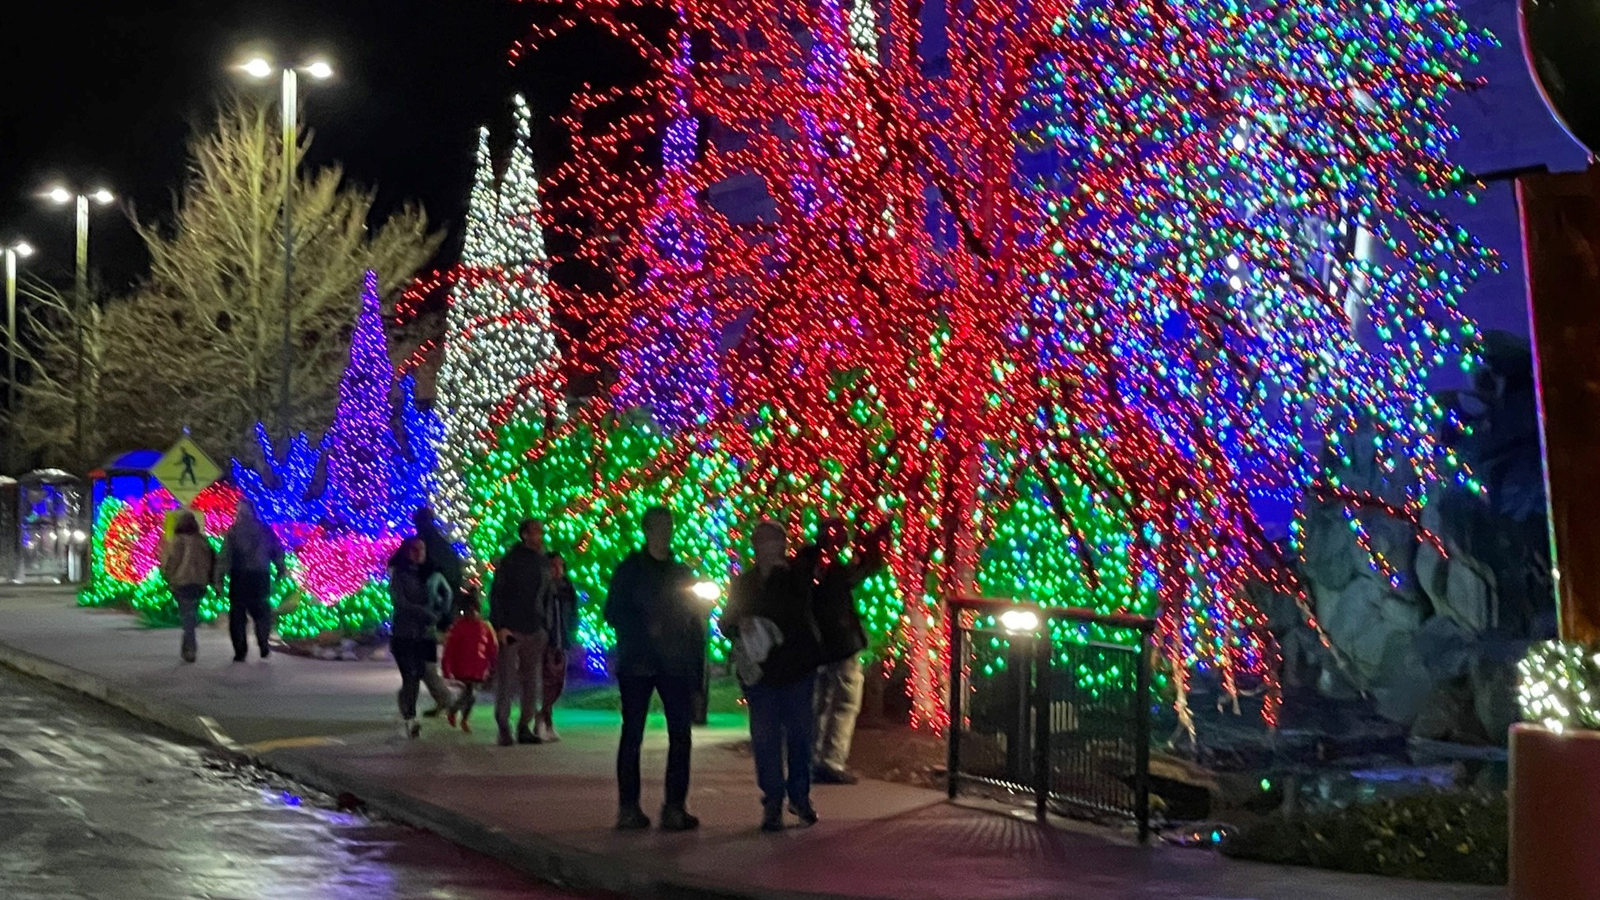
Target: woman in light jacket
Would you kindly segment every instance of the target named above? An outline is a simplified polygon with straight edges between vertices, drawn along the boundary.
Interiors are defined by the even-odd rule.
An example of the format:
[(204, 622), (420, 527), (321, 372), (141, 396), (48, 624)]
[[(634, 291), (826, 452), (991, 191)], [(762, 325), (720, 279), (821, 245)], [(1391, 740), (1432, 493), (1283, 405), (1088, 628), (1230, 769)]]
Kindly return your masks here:
[(197, 649), (196, 634), (199, 604), (213, 577), (215, 554), (208, 540), (201, 532), (196, 516), (186, 509), (180, 514), (173, 534), (164, 547), (160, 567), (176, 601), (183, 632), (180, 655), (185, 663), (195, 662)]

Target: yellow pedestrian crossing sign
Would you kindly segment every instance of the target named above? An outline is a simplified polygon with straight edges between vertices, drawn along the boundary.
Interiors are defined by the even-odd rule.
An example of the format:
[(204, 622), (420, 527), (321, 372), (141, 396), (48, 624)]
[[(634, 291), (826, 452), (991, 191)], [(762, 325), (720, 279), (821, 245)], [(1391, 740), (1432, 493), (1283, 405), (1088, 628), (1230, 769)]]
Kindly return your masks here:
[(220, 477), (221, 471), (188, 436), (184, 436), (168, 451), (152, 469), (152, 473), (183, 506), (188, 507), (198, 494)]

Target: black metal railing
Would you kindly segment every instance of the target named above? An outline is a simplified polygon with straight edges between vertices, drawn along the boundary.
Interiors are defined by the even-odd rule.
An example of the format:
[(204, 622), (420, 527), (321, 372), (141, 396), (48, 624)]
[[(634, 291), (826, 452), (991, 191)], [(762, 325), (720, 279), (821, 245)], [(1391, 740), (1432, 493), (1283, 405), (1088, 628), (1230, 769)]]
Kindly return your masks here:
[(948, 730), (948, 791), (953, 800), (963, 784), (1033, 794), (1036, 814), (1042, 822), (1051, 811), (1097, 817), (1116, 816), (1134, 820), (1142, 843), (1149, 835), (1149, 743), (1151, 700), (1149, 647), (1156, 621), (1146, 617), (1017, 604), (1008, 600), (961, 598), (949, 602), (950, 672), (950, 726)]

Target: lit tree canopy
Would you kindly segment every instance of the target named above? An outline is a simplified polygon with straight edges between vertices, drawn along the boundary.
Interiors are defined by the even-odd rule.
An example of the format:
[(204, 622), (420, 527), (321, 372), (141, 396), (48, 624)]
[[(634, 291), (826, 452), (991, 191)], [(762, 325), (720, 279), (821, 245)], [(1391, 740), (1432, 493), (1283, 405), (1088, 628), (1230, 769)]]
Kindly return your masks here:
[(1488, 261), (1486, 250), (1429, 205), (1462, 177), (1446, 160), (1442, 105), (1478, 44), (1448, 2), (1285, 4), (971, 0), (929, 17), (916, 1), (680, 0), (666, 27), (650, 10), (613, 0), (566, 0), (513, 55), (531, 53), (580, 25), (599, 26), (646, 62), (651, 75), (634, 87), (580, 92), (566, 118), (573, 154), (547, 181), (550, 220), (579, 242), (570, 256), (613, 274), (608, 291), (555, 291), (567, 337), (569, 375), (610, 378), (609, 409), (648, 406), (659, 426), (690, 445), (672, 481), (712, 451), (735, 461), (743, 516), (827, 509), (900, 521), (893, 569), (918, 718), (942, 726), (940, 597), (980, 587), (1046, 603), (1074, 602), (1154, 614), (1180, 706), (1190, 673), (1211, 670), (1231, 692), (1242, 678), (1271, 682), (1276, 652), (1243, 592), (1252, 578), (1300, 593), (1262, 529), (1252, 501), (1260, 492), (1296, 488), (1343, 496), (1318, 459), (1361, 425), (1404, 496), (1397, 502), (1349, 494), (1352, 511), (1413, 516), (1438, 478), (1470, 479), (1441, 442), (1428, 379), (1440, 365), (1471, 362), (1474, 330), (1455, 307), (1463, 287)]

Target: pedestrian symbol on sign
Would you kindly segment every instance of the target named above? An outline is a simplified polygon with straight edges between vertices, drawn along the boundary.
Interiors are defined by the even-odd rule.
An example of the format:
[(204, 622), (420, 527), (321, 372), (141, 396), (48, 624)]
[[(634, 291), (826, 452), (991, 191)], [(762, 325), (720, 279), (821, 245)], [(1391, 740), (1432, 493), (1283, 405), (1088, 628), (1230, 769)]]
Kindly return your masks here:
[(186, 434), (170, 449), (153, 468), (152, 472), (182, 506), (188, 507), (200, 493), (218, 479), (222, 472)]

